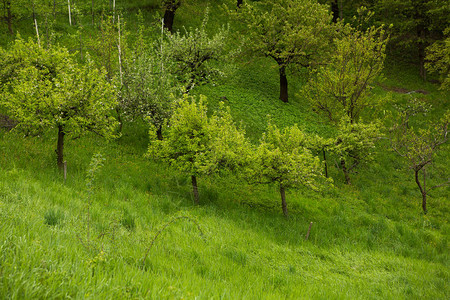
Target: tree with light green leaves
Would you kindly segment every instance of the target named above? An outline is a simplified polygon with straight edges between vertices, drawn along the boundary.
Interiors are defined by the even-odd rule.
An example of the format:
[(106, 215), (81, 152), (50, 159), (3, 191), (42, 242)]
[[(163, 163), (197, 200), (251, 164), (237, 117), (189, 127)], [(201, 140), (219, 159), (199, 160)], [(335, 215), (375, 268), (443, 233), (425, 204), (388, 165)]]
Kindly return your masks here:
[(64, 161), (64, 139), (66, 135), (77, 137), (88, 131), (96, 133), (107, 138), (114, 137), (117, 122), (111, 114), (117, 103), (114, 87), (107, 82), (105, 72), (96, 69), (92, 62), (88, 61), (87, 65), (78, 65), (65, 48), (53, 47), (45, 50), (32, 40), (26, 41), (18, 38), (8, 51), (0, 49), (0, 105), (6, 108), (8, 115), (19, 122), (15, 130), (23, 130), (29, 133), (41, 132), (51, 128), (56, 128), (58, 132), (57, 152), (57, 165), (62, 170)]
[(164, 52), (173, 63), (173, 68), (167, 70), (175, 75), (180, 82), (184, 84), (186, 93), (190, 91), (194, 86), (214, 81), (219, 78), (225, 75), (223, 71), (223, 66), (217, 68), (217, 62), (222, 62), (227, 60), (233, 53), (227, 50), (226, 43), (229, 35), (229, 31), (227, 27), (222, 27), (216, 31), (214, 35), (210, 37), (206, 31), (206, 27), (208, 20), (208, 11), (207, 9), (202, 25), (198, 28), (187, 30), (183, 33), (177, 32), (171, 35), (167, 35), (167, 39), (163, 44)]
[(233, 15), (247, 27), (245, 44), (252, 53), (272, 58), (278, 65), (280, 80), (280, 99), (284, 102), (288, 102), (288, 89), (287, 72), (289, 68), (313, 67), (324, 61), (332, 37), (335, 32), (331, 23), (332, 17), (327, 7), (312, 0), (299, 1), (291, 0), (278, 0), (274, 1), (264, 0), (263, 1), (247, 2), (241, 6), (239, 10), (233, 11)]
[(202, 96), (198, 102), (192, 97), (184, 95), (169, 121), (169, 126), (163, 129), (164, 139), (160, 140), (156, 138), (156, 130), (150, 130), (151, 140), (148, 151), (148, 156), (156, 159), (163, 160), (176, 169), (191, 177), (195, 205), (199, 203), (199, 195), (197, 181), (197, 177), (214, 174), (225, 168), (236, 169), (245, 164), (249, 150), (249, 145), (243, 131), (235, 126), (229, 111), (225, 108), (219, 109), (213, 116), (207, 117), (206, 97)]
[(279, 187), (283, 214), (287, 217), (288, 213), (286, 198), (285, 194), (287, 189), (305, 186), (314, 190), (319, 190), (327, 180), (322, 174), (323, 167), (320, 159), (312, 154), (311, 150), (307, 149), (312, 146), (312, 139), (304, 134), (296, 125), (288, 127), (283, 130), (278, 129), (275, 124), (269, 122), (268, 130), (263, 136), (258, 147), (251, 155), (251, 163), (246, 169), (247, 177), (251, 183), (268, 184), (277, 183)]
[[(317, 70), (303, 90), (316, 112), (320, 114), (333, 123), (337, 124), (345, 116), (352, 124), (357, 122), (362, 112), (368, 108), (377, 106), (376, 98), (370, 97), (370, 86), (380, 74), (384, 67), (385, 51), (388, 37), (383, 26), (377, 27), (373, 26), (364, 30), (341, 24), (339, 37), (334, 39), (334, 50), (328, 63), (318, 67)], [(368, 19), (373, 14), (369, 12)]]
[(121, 109), (125, 118), (129, 120), (134, 120), (139, 118), (150, 122), (156, 129), (158, 138), (162, 140), (162, 126), (168, 121), (183, 90), (183, 86), (172, 72), (174, 62), (169, 57), (169, 55), (162, 43), (164, 35), (162, 33), (160, 41), (149, 42), (145, 40), (145, 29), (142, 24), (139, 28), (138, 35), (133, 47), (124, 63), (123, 85)]
[(376, 141), (382, 137), (381, 126), (379, 123), (375, 122), (365, 124), (361, 122), (352, 124), (344, 117), (338, 125), (334, 143), (327, 148), (337, 156), (341, 169), (344, 175), (346, 184), (351, 184), (350, 174), (359, 166), (364, 163), (370, 163), (373, 159), (374, 151), (376, 147)]
[[(425, 114), (429, 111), (431, 107), (418, 99), (414, 99), (405, 107), (400, 108), (399, 120), (391, 130), (390, 135), (392, 149), (400, 156), (404, 158), (407, 164), (408, 168), (414, 172), (414, 178), (422, 197), (422, 208), (424, 213), (427, 214), (427, 197), (430, 191), (450, 184), (450, 177), (447, 177), (445, 182), (431, 185), (428, 181), (430, 174), (426, 171), (430, 165), (432, 165), (436, 158), (438, 153), (447, 142), (449, 133), (450, 111), (447, 111), (440, 120), (433, 122), (419, 122), (417, 127), (413, 126), (411, 119), (420, 114)], [(448, 169), (445, 175), (443, 176), (448, 176)]]

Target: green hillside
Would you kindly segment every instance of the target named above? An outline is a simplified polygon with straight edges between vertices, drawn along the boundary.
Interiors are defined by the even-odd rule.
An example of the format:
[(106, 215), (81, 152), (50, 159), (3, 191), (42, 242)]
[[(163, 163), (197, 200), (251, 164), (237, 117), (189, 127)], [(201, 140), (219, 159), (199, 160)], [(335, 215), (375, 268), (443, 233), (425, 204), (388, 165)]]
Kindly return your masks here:
[[(143, 120), (124, 121), (122, 136), (108, 141), (93, 132), (65, 142), (66, 180), (56, 166), (57, 128), (49, 128), (35, 135), (6, 127), (6, 108), (0, 106), (0, 299), (381, 299), (450, 299), (450, 263), (449, 185), (433, 190), (428, 194), (428, 214), (422, 212), (422, 198), (411, 171), (403, 159), (391, 150), (388, 133), (377, 141), (373, 159), (351, 175), (351, 185), (345, 184), (338, 157), (332, 154), (328, 157), (328, 175), (334, 182), (317, 191), (303, 187), (286, 191), (289, 218), (282, 215), (278, 184), (252, 185), (227, 169), (212, 176), (198, 176), (200, 205), (194, 205), (190, 177), (162, 162), (145, 156), (150, 141), (148, 124)], [(336, 128), (313, 111), (302, 90), (309, 78), (305, 69), (289, 74), (289, 103), (279, 100), (278, 66), (271, 58), (250, 56), (244, 51), (236, 60), (215, 63), (226, 71), (223, 78), (193, 88), (190, 95), (206, 95), (209, 115), (224, 102), (236, 122), (243, 127), (250, 142), (256, 146), (267, 128), (269, 117), (280, 129), (295, 124), (306, 134), (332, 137)], [(450, 107), (450, 95), (433, 80), (425, 81), (420, 77), (417, 64), (389, 49), (383, 72), (370, 87), (370, 98), (383, 103), (362, 115), (363, 120), (380, 119), (386, 129), (396, 122), (396, 107), (417, 97), (432, 106), (430, 112), (417, 122), (440, 119)], [(90, 1), (76, 1), (80, 6), (75, 25), (69, 26), (63, 4), (59, 4), (56, 16), (49, 30), (54, 33), (55, 42), (70, 49), (85, 45), (84, 51), (89, 53), (88, 39), (98, 31), (91, 24)], [(147, 30), (146, 39), (159, 39), (161, 10), (157, 0), (141, 1), (117, 1), (117, 12), (125, 20), (131, 43), (136, 40), (140, 19)], [(201, 26), (204, 11), (209, 7), (208, 32), (214, 32), (231, 20), (222, 2), (234, 5), (234, 1), (184, 1), (175, 14), (174, 30)], [(435, 156), (433, 164), (428, 167), (428, 186), (442, 183), (449, 177), (450, 149), (448, 141)], [(14, 30), (25, 38), (36, 38), (30, 11), (22, 9), (13, 20)], [(0, 27), (0, 45), (7, 50), (14, 39), (10, 34), (4, 17)], [(95, 21), (110, 13), (108, 0), (95, 5)], [(98, 153), (104, 158), (104, 165), (97, 169), (92, 168), (93, 156)], [(89, 180), (88, 170), (95, 172), (95, 179)], [(43, 25), (46, 16), (38, 14), (38, 19)], [(231, 24), (233, 32), (242, 24)], [(45, 29), (41, 29), (41, 38), (45, 39)], [(74, 57), (82, 62), (79, 51)]]

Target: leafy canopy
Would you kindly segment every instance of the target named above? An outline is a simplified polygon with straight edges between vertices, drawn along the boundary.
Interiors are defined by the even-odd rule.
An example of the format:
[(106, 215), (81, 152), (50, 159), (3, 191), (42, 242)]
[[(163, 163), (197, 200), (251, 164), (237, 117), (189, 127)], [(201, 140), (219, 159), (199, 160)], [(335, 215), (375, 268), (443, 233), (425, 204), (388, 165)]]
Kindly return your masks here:
[(329, 63), (318, 67), (317, 72), (312, 76), (304, 90), (305, 94), (312, 104), (315, 111), (322, 114), (330, 121), (337, 123), (345, 116), (352, 122), (357, 122), (364, 109), (376, 106), (374, 98), (368, 96), (369, 86), (381, 72), (384, 65), (386, 45), (388, 41), (388, 37), (383, 26), (377, 27), (373, 26), (364, 31), (350, 26), (341, 24), (340, 36), (334, 40), (334, 50), (331, 56)]
[(322, 178), (322, 164), (318, 157), (314, 156), (308, 148), (311, 146), (312, 138), (305, 135), (296, 125), (288, 127), (283, 130), (278, 129), (276, 125), (270, 122), (268, 127), (268, 131), (262, 137), (259, 145), (252, 155), (252, 161), (251, 168), (247, 171), (251, 182), (260, 183), (272, 183), (276, 182), (285, 188), (291, 188), (303, 186), (316, 190), (320, 189)]
[(330, 37), (332, 33), (331, 21), (332, 17), (328, 11), (327, 7), (311, 0), (302, 1), (286, 0), (279, 0), (271, 1), (266, 0), (251, 3), (248, 0), (238, 11), (236, 15), (240, 21), (247, 25), (247, 36), (246, 45), (255, 53), (272, 58), (281, 66), (296, 65), (307, 66), (316, 61), (321, 60), (324, 53), (328, 47)]
[(41, 131), (48, 128), (60, 126), (64, 128), (64, 132), (79, 135), (89, 130), (107, 137), (113, 137), (117, 121), (111, 116), (111, 112), (117, 103), (114, 87), (105, 80), (105, 72), (96, 69), (91, 61), (84, 65), (78, 65), (65, 48), (55, 47), (44, 49), (31, 40), (25, 41), (18, 38), (8, 51), (0, 49), (0, 73), (1, 93), (0, 104), (6, 108), (10, 116), (19, 122), (17, 128), (32, 132)]
[(149, 156), (157, 159), (161, 159), (167, 162), (172, 166), (184, 173), (192, 176), (213, 174), (219, 171), (219, 167), (223, 168), (225, 167), (236, 168), (240, 165), (244, 164), (248, 149), (248, 144), (243, 131), (235, 126), (229, 111), (223, 108), (212, 116), (208, 118), (206, 104), (206, 98), (202, 95), (197, 103), (193, 97), (184, 95), (169, 121), (169, 126), (163, 130), (164, 140), (155, 140), (155, 132), (151, 129), (150, 134), (152, 138), (148, 152)]

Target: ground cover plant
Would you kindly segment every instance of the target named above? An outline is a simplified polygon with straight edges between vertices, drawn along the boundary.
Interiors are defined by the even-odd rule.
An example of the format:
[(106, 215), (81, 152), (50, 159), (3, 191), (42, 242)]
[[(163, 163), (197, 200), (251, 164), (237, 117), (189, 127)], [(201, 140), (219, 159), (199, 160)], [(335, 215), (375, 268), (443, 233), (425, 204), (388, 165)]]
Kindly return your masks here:
[[(361, 111), (358, 122), (342, 120), (342, 128), (316, 114), (303, 89), (314, 74), (303, 69), (289, 74), (289, 103), (279, 101), (279, 66), (272, 58), (241, 56), (235, 61), (211, 61), (213, 69), (227, 70), (227, 76), (192, 87), (186, 96), (174, 91), (174, 75), (163, 79), (158, 53), (161, 53), (163, 1), (114, 1), (68, 1), (72, 9), (72, 26), (68, 19), (67, 2), (58, 1), (53, 15), (53, 0), (35, 6), (34, 14), (26, 0), (13, 2), (12, 18), (6, 17), (0, 25), (0, 42), (5, 52), (12, 48), (18, 31), (24, 39), (35, 38), (37, 52), (64, 46), (70, 51), (73, 62), (85, 68), (89, 56), (95, 63), (90, 67), (106, 85), (116, 85), (115, 93), (123, 102), (128, 91), (136, 110), (127, 117), (123, 105), (111, 115), (124, 117), (122, 132), (114, 131), (117, 139), (107, 140), (92, 131), (65, 141), (66, 178), (57, 170), (57, 136), (50, 127), (27, 136), (14, 125), (23, 126), (3, 105), (0, 109), (0, 299), (72, 298), (193, 299), (229, 299), (446, 299), (450, 297), (449, 234), (449, 186), (429, 189), (448, 180), (449, 143), (440, 143), (426, 167), (427, 215), (422, 210), (422, 195), (416, 183), (414, 172), (392, 148), (392, 130), (400, 127), (408, 133), (400, 138), (435, 136), (432, 125), (427, 130), (418, 125), (436, 123), (448, 116), (450, 97), (443, 84), (423, 81), (417, 60), (408, 61), (387, 50), (382, 76), (375, 77), (364, 87), (366, 100), (376, 104)], [(218, 1), (180, 1), (172, 27), (173, 32), (200, 28), (205, 12), (209, 10), (209, 21), (205, 26), (208, 37), (227, 24), (230, 15), (224, 10), (266, 1), (227, 1), (227, 9)], [(186, 168), (173, 168), (164, 159), (156, 160), (147, 154), (155, 145), (178, 146), (199, 156), (201, 175), (197, 183), (197, 197)], [(98, 37), (101, 20), (111, 22), (111, 77), (102, 70), (102, 61), (87, 42)], [(431, 108), (426, 114), (417, 114), (405, 123), (401, 117), (413, 98)], [(287, 219), (280, 208), (281, 179), (290, 184), (284, 207), (290, 212)], [(165, 98), (163, 118), (152, 119), (152, 105)], [(305, 172), (302, 182), (288, 174), (295, 171), (297, 153)], [(343, 17), (357, 15), (356, 7), (339, 2)], [(361, 162), (352, 171), (350, 185), (341, 164), (342, 159), (347, 159), (346, 167)], [(240, 41), (238, 33), (226, 46), (239, 54)], [(267, 185), (256, 185), (247, 177), (249, 168)], [(48, 60), (38, 60), (32, 66), (42, 73)], [(134, 50), (144, 39), (147, 53), (141, 56)], [(244, 24), (230, 23), (230, 33), (239, 32)], [(34, 95), (39, 92), (48, 100), (48, 89), (30, 89)], [(153, 82), (167, 82), (167, 90), (161, 90)], [(41, 48), (37, 45), (36, 26), (40, 30)], [(179, 117), (188, 111), (200, 118)], [(278, 166), (286, 177), (273, 176)], [(171, 160), (182, 154), (176, 149), (171, 152)], [(64, 91), (48, 83), (56, 94)], [(12, 99), (3, 92), (2, 102)], [(314, 175), (322, 184), (315, 188)], [(381, 17), (374, 8), (376, 24)], [(121, 46), (118, 40), (120, 16)], [(124, 57), (119, 63), (119, 48)], [(199, 98), (209, 99), (201, 105)], [(141, 83), (147, 89), (139, 91)], [(3, 80), (2, 87), (11, 82)]]

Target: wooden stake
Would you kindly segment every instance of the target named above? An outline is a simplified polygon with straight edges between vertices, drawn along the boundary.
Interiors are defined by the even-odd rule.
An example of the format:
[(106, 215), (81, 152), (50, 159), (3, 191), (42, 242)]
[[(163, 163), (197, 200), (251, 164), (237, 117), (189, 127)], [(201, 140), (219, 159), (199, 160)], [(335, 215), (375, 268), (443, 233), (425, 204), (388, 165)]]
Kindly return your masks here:
[(34, 19), (35, 25), (35, 26), (37, 37), (39, 47), (41, 47), (39, 34), (37, 22), (36, 18)]
[(121, 50), (121, 39), (120, 22), (120, 16), (118, 16), (118, 50), (119, 68), (120, 82), (122, 86), (123, 84), (123, 80), (122, 67)]
[(66, 181), (67, 175), (67, 161), (64, 161), (63, 165), (64, 175), (64, 182)]
[(70, 0), (68, 0), (68, 8), (69, 18), (69, 22), (70, 26), (72, 26), (71, 15), (71, 13)]
[(310, 222), (310, 224), (306, 235), (305, 240), (308, 240), (310, 233), (313, 222)]

